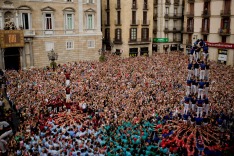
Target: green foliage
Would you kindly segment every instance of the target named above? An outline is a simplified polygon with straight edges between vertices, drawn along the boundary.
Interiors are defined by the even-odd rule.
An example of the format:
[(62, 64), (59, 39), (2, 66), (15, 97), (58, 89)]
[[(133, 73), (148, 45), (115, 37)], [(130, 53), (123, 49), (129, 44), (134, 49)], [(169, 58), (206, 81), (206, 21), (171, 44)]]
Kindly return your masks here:
[(50, 63), (50, 67), (53, 68), (53, 67), (56, 68), (57, 67), (57, 63), (53, 61)]
[(100, 63), (101, 62), (105, 62), (106, 60), (106, 59), (105, 55), (101, 55), (99, 58)]

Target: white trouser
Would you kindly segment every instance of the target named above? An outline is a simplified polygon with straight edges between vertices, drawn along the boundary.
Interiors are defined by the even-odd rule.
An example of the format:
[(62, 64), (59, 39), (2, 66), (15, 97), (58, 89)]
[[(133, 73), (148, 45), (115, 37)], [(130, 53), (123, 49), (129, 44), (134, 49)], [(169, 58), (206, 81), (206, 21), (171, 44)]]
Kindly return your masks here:
[(70, 94), (66, 94), (66, 101), (67, 103), (70, 99), (71, 94), (70, 96)]
[(197, 117), (202, 117), (203, 111), (203, 107), (201, 107), (197, 106)]
[(198, 76), (198, 68), (195, 68), (194, 70), (194, 74), (197, 78)]
[(186, 89), (186, 95), (188, 96), (189, 95), (191, 90), (191, 86), (187, 86)]
[(188, 70), (188, 75), (187, 79), (191, 80), (189, 79), (191, 79), (193, 70)]
[(192, 85), (191, 88), (191, 93), (196, 93), (197, 91), (196, 87), (197, 89), (196, 85)]
[(196, 60), (200, 59), (199, 52), (195, 52), (195, 60), (198, 61)]
[(70, 115), (71, 110), (72, 109), (67, 109), (67, 110)]
[(209, 112), (209, 104), (205, 104), (205, 110), (207, 116)]
[(209, 79), (209, 70), (205, 70), (205, 76), (208, 81)]
[(204, 95), (203, 90), (204, 89), (200, 88), (198, 90), (198, 98), (201, 98), (199, 97), (203, 98), (203, 93)]
[(189, 62), (192, 63), (194, 57), (192, 53), (191, 55), (190, 53)]
[(200, 79), (203, 79), (204, 81), (205, 75), (205, 70), (200, 70)]
[(207, 60), (209, 55), (209, 53), (207, 53), (203, 52), (204, 61), (205, 60)]
[(67, 79), (66, 82), (66, 87), (70, 84), (70, 80)]
[(196, 106), (196, 104), (192, 104), (192, 111), (194, 111)]
[(205, 87), (205, 94), (207, 98), (208, 96), (209, 87)]
[(54, 108), (54, 113), (57, 113), (57, 107)]
[(187, 114), (189, 109), (189, 104), (185, 103), (184, 104), (184, 114)]

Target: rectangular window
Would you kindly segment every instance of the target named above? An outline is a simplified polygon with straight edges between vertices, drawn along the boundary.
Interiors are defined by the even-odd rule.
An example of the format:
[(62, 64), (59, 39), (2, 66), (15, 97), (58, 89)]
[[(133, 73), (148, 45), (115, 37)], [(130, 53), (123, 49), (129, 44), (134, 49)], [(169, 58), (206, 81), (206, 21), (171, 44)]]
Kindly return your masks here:
[(165, 21), (165, 28), (168, 28), (168, 21)]
[(46, 13), (45, 16), (45, 30), (52, 30), (53, 29), (52, 20), (52, 14), (50, 13)]
[(66, 29), (73, 29), (73, 14), (66, 14)]
[(71, 50), (74, 49), (74, 42), (72, 41), (67, 41), (66, 44), (66, 48), (67, 50)]
[(29, 17), (29, 13), (22, 13), (22, 25), (23, 29), (30, 29)]
[(177, 8), (174, 8), (174, 15), (177, 15)]
[(132, 24), (136, 24), (136, 11), (132, 11)]
[(117, 40), (121, 40), (121, 29), (116, 29), (116, 35), (115, 39)]
[(169, 7), (166, 7), (166, 14), (169, 14)]
[(149, 36), (149, 29), (147, 28), (142, 28), (142, 39), (144, 40), (148, 40)]
[(89, 40), (87, 41), (88, 47), (89, 48), (95, 48), (95, 41), (93, 40)]
[(136, 40), (137, 38), (137, 28), (131, 28), (130, 31), (130, 39), (132, 40)]
[(87, 0), (87, 3), (94, 3), (94, 0)]
[(117, 24), (121, 24), (121, 12), (119, 10), (117, 13)]
[(87, 28), (88, 29), (93, 29), (93, 17), (90, 13), (88, 16), (88, 20), (87, 25), (88, 23)]
[(52, 50), (53, 48), (54, 50), (54, 42), (45, 42), (45, 51), (48, 52)]
[(147, 24), (147, 12), (145, 10), (143, 13), (143, 24)]
[(73, 0), (65, 0), (68, 2), (73, 2)]

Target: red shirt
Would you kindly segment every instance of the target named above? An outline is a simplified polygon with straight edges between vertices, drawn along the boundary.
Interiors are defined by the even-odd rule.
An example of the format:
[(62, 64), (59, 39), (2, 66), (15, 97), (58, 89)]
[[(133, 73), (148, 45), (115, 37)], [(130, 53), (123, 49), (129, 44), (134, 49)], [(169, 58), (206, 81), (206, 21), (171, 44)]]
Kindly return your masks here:
[(70, 90), (71, 90), (68, 86), (66, 89), (66, 94), (70, 94)]
[(66, 73), (65, 76), (68, 81), (70, 78), (70, 73)]

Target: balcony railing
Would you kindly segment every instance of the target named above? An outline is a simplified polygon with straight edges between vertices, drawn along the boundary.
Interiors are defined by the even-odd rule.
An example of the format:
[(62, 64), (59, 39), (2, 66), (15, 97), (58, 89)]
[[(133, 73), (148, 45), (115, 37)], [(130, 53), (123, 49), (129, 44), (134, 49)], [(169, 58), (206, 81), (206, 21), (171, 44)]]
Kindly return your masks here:
[(181, 43), (181, 39), (175, 38), (174, 37), (173, 42), (176, 42)]
[(186, 40), (186, 45), (192, 45), (192, 41), (190, 40)]
[(231, 10), (221, 10), (220, 12), (220, 16), (226, 17), (227, 16), (231, 16)]
[(171, 5), (171, 4), (170, 0), (166, 0), (165, 5)]
[(194, 0), (188, 0), (188, 3), (194, 3), (196, 1)]
[(110, 10), (110, 6), (109, 5), (105, 5), (105, 9), (106, 11)]
[(116, 10), (122, 9), (121, 8), (121, 4), (115, 4), (115, 6)]
[(117, 26), (121, 26), (122, 24), (121, 20), (115, 20), (115, 25)]
[(132, 4), (132, 9), (138, 9), (138, 8), (137, 4)]
[(200, 31), (202, 35), (203, 33), (204, 35), (209, 34), (209, 28), (204, 28), (206, 27), (202, 28), (201, 29)]
[(146, 26), (150, 25), (150, 20), (142, 20), (141, 23), (141, 25)]
[(164, 32), (167, 33), (177, 33), (181, 32), (181, 29), (179, 28), (174, 27), (170, 28), (164, 28)]
[(131, 20), (131, 25), (133, 26), (135, 26), (139, 25), (140, 21), (138, 20)]
[(23, 30), (25, 38), (26, 37), (31, 37), (35, 36), (35, 30)]
[(139, 38), (135, 39), (129, 39), (129, 44), (142, 44), (147, 43), (147, 44), (151, 42), (151, 38), (144, 39), (142, 38)]
[(194, 12), (187, 12), (185, 15), (188, 17), (194, 17)]
[(206, 17), (204, 18), (210, 17), (210, 11), (206, 10), (202, 11), (202, 17)]
[(174, 6), (179, 6), (179, 0), (174, 0)]
[(110, 21), (105, 21), (105, 26), (110, 26)]
[(156, 12), (153, 17), (153, 20), (157, 20), (158, 14)]
[(157, 28), (154, 28), (153, 31), (154, 34), (157, 34)]
[(113, 43), (116, 44), (122, 44), (123, 42), (122, 43), (122, 38), (118, 39), (117, 38), (113, 38)]
[(178, 19), (182, 18), (182, 14), (180, 13), (176, 13), (178, 14), (173, 13), (169, 14), (167, 12), (164, 16), (164, 18), (174, 19)]
[(143, 6), (143, 10), (148, 10), (149, 8), (148, 9), (148, 4), (144, 4)]
[(188, 28), (184, 30), (183, 33), (191, 34), (194, 33), (194, 28), (192, 27), (186, 27)]
[(230, 34), (231, 31), (229, 30), (231, 29), (222, 28), (218, 29), (218, 31), (219, 35), (224, 36), (230, 36), (231, 32)]

